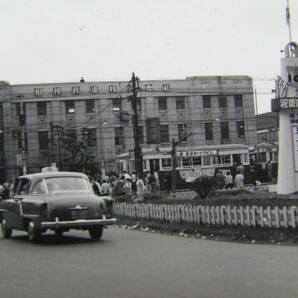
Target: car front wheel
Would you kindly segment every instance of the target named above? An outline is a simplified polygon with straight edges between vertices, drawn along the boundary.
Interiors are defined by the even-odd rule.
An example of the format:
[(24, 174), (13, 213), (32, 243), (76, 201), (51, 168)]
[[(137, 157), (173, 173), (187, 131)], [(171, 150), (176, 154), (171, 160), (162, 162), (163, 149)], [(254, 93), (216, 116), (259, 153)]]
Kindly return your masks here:
[(103, 226), (95, 226), (97, 227), (93, 227), (89, 229), (89, 234), (91, 238), (91, 239), (95, 241), (100, 239), (102, 235), (103, 231)]
[(5, 220), (3, 218), (2, 224), (1, 222), (2, 233), (4, 238), (10, 238), (12, 233), (12, 229), (10, 229), (8, 228)]
[(36, 227), (33, 221), (30, 221), (28, 227), (28, 237), (31, 242), (34, 242), (38, 240), (41, 234), (39, 230)]

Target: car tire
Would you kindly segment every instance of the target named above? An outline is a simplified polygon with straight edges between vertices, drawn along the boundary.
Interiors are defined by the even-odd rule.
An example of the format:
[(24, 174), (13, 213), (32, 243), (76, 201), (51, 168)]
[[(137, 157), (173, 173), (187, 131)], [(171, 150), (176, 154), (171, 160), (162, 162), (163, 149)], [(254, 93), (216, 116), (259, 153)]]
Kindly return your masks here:
[(91, 238), (91, 239), (95, 241), (100, 239), (102, 237), (103, 231), (103, 226), (98, 226), (90, 228), (89, 229), (89, 234)]
[(41, 233), (36, 227), (34, 222), (32, 221), (30, 221), (28, 227), (28, 237), (30, 242), (36, 242), (40, 237)]
[(10, 229), (7, 227), (5, 219), (3, 219), (1, 225), (2, 232), (3, 238), (7, 238), (6, 239), (10, 238), (12, 233), (12, 229)]
[(54, 233), (55, 231), (55, 236), (59, 238), (60, 237), (62, 237), (63, 233), (63, 231), (61, 230), (55, 230)]

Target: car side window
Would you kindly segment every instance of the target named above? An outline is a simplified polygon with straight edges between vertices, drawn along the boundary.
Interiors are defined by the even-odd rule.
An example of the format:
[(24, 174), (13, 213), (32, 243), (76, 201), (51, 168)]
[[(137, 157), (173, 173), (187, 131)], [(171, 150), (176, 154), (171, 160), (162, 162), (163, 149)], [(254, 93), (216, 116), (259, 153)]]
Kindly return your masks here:
[(20, 182), (18, 192), (18, 194), (24, 195), (28, 195), (29, 193), (30, 185), (30, 181), (26, 179), (22, 179)]
[(44, 183), (44, 182), (42, 179), (41, 181), (37, 183), (34, 187), (32, 191), (32, 194), (46, 194), (46, 189)]

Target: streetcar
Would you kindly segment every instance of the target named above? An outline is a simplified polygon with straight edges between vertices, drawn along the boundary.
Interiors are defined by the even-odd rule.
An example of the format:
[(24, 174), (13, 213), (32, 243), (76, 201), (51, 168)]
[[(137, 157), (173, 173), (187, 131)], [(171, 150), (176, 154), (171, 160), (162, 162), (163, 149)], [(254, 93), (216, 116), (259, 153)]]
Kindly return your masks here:
[[(225, 175), (227, 171), (231, 171), (232, 175), (235, 175), (237, 166), (241, 164), (247, 171), (249, 168), (249, 146), (241, 144), (224, 144), (220, 145), (188, 146), (176, 146), (176, 174), (177, 188), (188, 188), (191, 183), (203, 173), (212, 176), (214, 175), (216, 170), (221, 170)], [(143, 168), (144, 172), (158, 171), (160, 178), (160, 185), (162, 189), (170, 189), (171, 176), (172, 170), (172, 147), (156, 147), (154, 148), (142, 148), (143, 160)], [(135, 166), (133, 150), (130, 151), (117, 156), (118, 171), (121, 172), (125, 171), (131, 173), (135, 170)]]

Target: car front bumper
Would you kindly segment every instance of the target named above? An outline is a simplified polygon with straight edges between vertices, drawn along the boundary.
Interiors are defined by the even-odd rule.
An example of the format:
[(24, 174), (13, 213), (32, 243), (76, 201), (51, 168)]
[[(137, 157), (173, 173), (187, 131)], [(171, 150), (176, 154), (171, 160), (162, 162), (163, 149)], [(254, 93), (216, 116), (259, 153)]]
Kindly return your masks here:
[(81, 228), (94, 226), (101, 225), (109, 225), (114, 224), (118, 221), (117, 220), (116, 218), (105, 218), (105, 217), (101, 219), (89, 219), (91, 220), (85, 219), (81, 219), (69, 221), (59, 221), (57, 217), (55, 221), (47, 222), (40, 222), (40, 227), (43, 229), (47, 229), (47, 228), (51, 229), (66, 228), (75, 228), (79, 229)]

